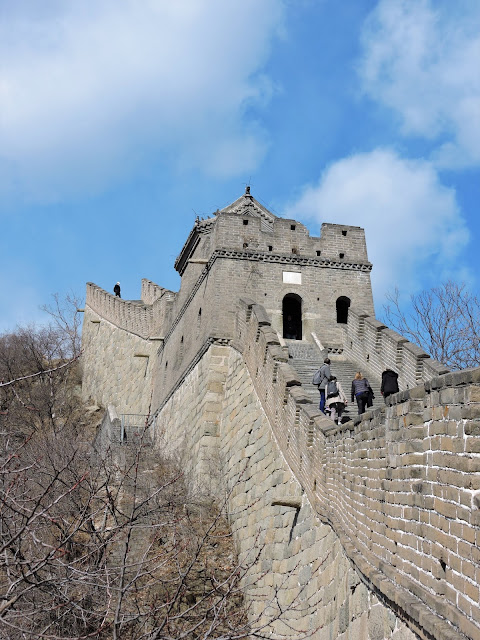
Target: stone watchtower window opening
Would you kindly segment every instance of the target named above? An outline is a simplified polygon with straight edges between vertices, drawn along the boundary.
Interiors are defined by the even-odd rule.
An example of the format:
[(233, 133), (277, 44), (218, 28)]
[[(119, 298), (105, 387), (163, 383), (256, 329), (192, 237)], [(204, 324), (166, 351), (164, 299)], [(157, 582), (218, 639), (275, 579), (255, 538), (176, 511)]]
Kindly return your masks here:
[(346, 324), (348, 321), (348, 312), (351, 301), (347, 296), (341, 296), (336, 300), (336, 304), (337, 322), (338, 323)]
[(291, 293), (286, 295), (283, 299), (282, 305), (283, 323), (283, 338), (290, 339), (302, 340), (302, 299), (299, 295)]

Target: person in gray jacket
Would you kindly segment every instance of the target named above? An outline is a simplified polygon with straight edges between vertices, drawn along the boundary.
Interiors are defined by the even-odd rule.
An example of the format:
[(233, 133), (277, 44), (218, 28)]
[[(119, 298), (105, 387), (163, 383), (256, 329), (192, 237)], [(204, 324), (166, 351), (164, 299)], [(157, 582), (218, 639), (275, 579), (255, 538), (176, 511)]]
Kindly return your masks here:
[(330, 360), (328, 357), (324, 359), (324, 364), (320, 368), (321, 380), (318, 386), (320, 394), (320, 400), (319, 409), (325, 414), (325, 389), (329, 380), (331, 376), (330, 364)]
[(368, 390), (370, 386), (367, 378), (363, 377), (361, 372), (357, 372), (353, 381), (352, 380), (351, 397), (352, 403), (356, 398), (358, 409), (358, 414), (360, 415), (364, 413), (368, 398)]

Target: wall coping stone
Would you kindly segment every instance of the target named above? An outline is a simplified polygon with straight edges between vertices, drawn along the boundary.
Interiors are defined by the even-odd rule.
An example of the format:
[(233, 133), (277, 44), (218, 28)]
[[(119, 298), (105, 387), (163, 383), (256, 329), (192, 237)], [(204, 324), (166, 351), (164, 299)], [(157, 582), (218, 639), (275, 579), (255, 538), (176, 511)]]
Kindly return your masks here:
[[(303, 407), (303, 410), (306, 414), (311, 420), (321, 417), (325, 417), (323, 413), (319, 410), (320, 409), (311, 403), (310, 403)], [(331, 422), (328, 418), (326, 419), (330, 422)]]
[(389, 336), (392, 340), (393, 341), (399, 344), (402, 344), (408, 342), (408, 339), (388, 327), (382, 330), (385, 334)]
[[(259, 326), (264, 327), (268, 326), (269, 328), (271, 325), (270, 318), (267, 313), (264, 307), (254, 302), (251, 306), (252, 310), (256, 317), (258, 321)], [(277, 341), (278, 344), (278, 338)]]
[(295, 369), (290, 364), (281, 362), (279, 365), (279, 371), (281, 371), (285, 381), (287, 387), (297, 386), (301, 386), (301, 382)]
[(288, 347), (278, 346), (274, 345), (270, 345), (271, 352), (273, 357), (276, 361), (288, 363), (289, 358), (288, 353)]
[(459, 371), (450, 372), (440, 376), (437, 376), (424, 383), (425, 389), (427, 391), (435, 390), (449, 386), (462, 386), (467, 384), (480, 382), (480, 368), (475, 368), (473, 369), (467, 369)]
[(365, 322), (376, 328), (378, 330), (386, 329), (388, 327), (384, 323), (371, 316), (366, 316), (365, 318)]
[(254, 300), (248, 297), (243, 296), (239, 298), (239, 303), (243, 306), (250, 308), (255, 304), (257, 304)]
[(306, 393), (302, 385), (302, 387), (292, 387), (290, 392), (297, 402), (303, 404), (307, 403), (311, 404), (311, 400), (310, 396)]
[(406, 350), (413, 352), (416, 356), (418, 358), (432, 359), (431, 358), (431, 356), (427, 353), (420, 347), (414, 344), (409, 341), (408, 341), (403, 344), (403, 348)]

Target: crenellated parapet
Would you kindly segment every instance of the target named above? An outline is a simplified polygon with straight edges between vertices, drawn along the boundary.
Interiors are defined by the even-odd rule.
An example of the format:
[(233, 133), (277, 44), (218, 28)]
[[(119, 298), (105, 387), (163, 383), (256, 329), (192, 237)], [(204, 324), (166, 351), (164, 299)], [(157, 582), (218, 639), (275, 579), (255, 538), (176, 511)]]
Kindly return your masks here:
[(143, 278), (141, 282), (141, 298), (142, 302), (148, 305), (152, 305), (161, 298), (165, 296), (171, 298), (175, 298), (175, 293), (160, 286), (150, 280)]
[(357, 309), (349, 309), (343, 344), (343, 353), (347, 359), (358, 363), (362, 370), (378, 378), (385, 369), (389, 368), (399, 373), (399, 385), (401, 389), (408, 389), (444, 373), (448, 373), (449, 369), (429, 356), (425, 351), (368, 314)]
[(166, 331), (166, 327), (170, 325), (170, 318), (173, 310), (173, 306), (176, 299), (176, 293), (162, 287), (147, 279), (142, 279), (141, 298), (143, 302), (152, 306), (152, 324), (151, 331), (158, 336), (164, 336)]
[(125, 300), (115, 296), (102, 289), (93, 283), (87, 283), (86, 298), (86, 306), (90, 307), (99, 316), (116, 326), (142, 338), (146, 338), (151, 335), (154, 323), (152, 310), (151, 306), (140, 302)]
[[(479, 585), (480, 557), (478, 553), (480, 538), (480, 369), (437, 376), (391, 398), (388, 406), (337, 427), (311, 403), (287, 357), (263, 307), (247, 299), (240, 301), (234, 346), (241, 352), (280, 449), (319, 517), (334, 528), (346, 552), (371, 589), (422, 639), (463, 640), (480, 636)], [(352, 325), (363, 331), (362, 341), (370, 348), (375, 346), (379, 331), (381, 340), (391, 341), (390, 352), (396, 355), (395, 335), (354, 313)], [(420, 354), (401, 341), (402, 362), (414, 361)]]

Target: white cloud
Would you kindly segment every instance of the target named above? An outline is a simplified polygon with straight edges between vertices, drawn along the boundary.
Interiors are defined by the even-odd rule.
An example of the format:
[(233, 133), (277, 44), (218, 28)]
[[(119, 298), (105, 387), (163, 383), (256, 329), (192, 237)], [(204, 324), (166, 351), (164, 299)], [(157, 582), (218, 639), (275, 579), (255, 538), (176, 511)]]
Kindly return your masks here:
[(364, 54), (358, 69), (364, 89), (373, 99), (396, 111), (401, 119), (404, 135), (417, 135), (434, 141), (436, 145), (432, 158), (439, 167), (460, 168), (480, 164), (480, 3), (467, 0), (445, 0), (434, 2), (430, 0), (381, 0), (365, 22), (362, 39)]
[[(183, 0), (179, 3), (168, 0), (97, 0), (93, 3), (29, 0), (4, 6), (0, 34), (0, 56), (2, 63), (0, 74), (0, 162), (9, 173), (2, 178), (2, 188), (17, 183), (55, 197), (56, 192), (65, 188), (65, 181), (102, 182), (112, 173), (125, 172), (147, 152), (166, 152), (170, 162), (179, 166), (199, 167), (214, 175), (229, 175), (254, 167), (265, 151), (265, 136), (246, 115), (249, 104), (269, 100), (272, 90), (269, 80), (259, 74), (269, 54), (272, 39), (282, 31), (283, 3), (276, 0)], [(225, 146), (236, 150), (225, 158)]]
[(469, 274), (462, 265), (461, 254), (470, 236), (457, 204), (454, 190), (442, 186), (434, 169), (429, 162), (404, 160), (391, 150), (379, 149), (369, 153), (354, 155), (337, 162), (328, 167), (317, 184), (307, 186), (297, 201), (291, 204), (285, 213), (287, 217), (359, 226), (365, 228), (369, 258), (373, 264), (372, 281), (375, 300), (383, 304), (385, 294), (397, 286), (405, 296), (442, 279), (460, 275), (465, 279)]

